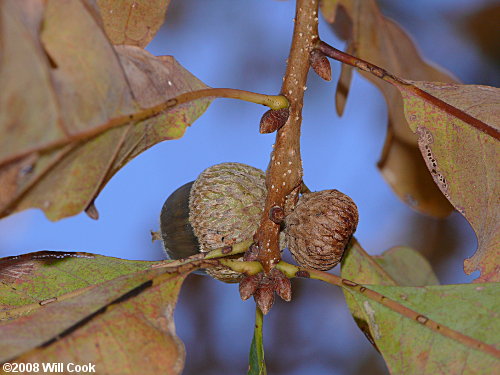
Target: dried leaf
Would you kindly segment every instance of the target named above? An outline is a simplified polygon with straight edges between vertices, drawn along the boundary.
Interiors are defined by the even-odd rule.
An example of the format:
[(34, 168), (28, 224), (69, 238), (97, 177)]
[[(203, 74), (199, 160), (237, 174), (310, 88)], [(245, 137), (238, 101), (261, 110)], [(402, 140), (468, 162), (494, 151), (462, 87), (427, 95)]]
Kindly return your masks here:
[[(335, 98), (336, 111), (339, 116), (342, 116), (345, 108), (352, 78), (353, 69), (350, 65), (342, 64), (339, 78), (336, 89)], [(352, 45), (348, 45), (347, 53), (352, 54)], [(389, 125), (389, 129), (391, 128)]]
[(500, 89), (486, 86), (449, 84), (436, 82), (425, 82), (404, 80), (377, 66), (342, 52), (321, 42), (320, 47), (326, 53), (346, 63), (357, 67), (391, 84), (399, 90), (404, 101), (405, 115), (411, 128), (418, 135), (418, 145), (428, 168), (436, 184), (457, 210), (465, 216), (475, 230), (479, 245), (476, 255), (465, 261), (464, 270), (469, 274), (477, 270), (482, 274), (475, 282), (500, 281), (500, 206), (500, 171), (497, 166), (500, 148)]
[[(327, 21), (331, 23), (338, 34), (348, 42), (347, 49), (349, 53), (387, 69), (401, 77), (418, 80), (453, 82), (451, 77), (425, 62), (420, 56), (412, 41), (402, 29), (393, 21), (384, 17), (378, 8), (375, 0), (326, 0), (321, 3), (322, 12)], [(361, 72), (363, 76), (379, 87), (387, 101), (389, 114), (388, 136), (378, 166), (387, 182), (401, 199), (418, 211), (438, 217), (446, 217), (453, 209), (429, 177), (424, 163), (418, 153), (416, 137), (409, 131), (403, 112), (403, 104), (396, 90), (384, 84), (371, 75)], [(351, 78), (351, 67), (343, 66), (337, 89), (336, 102), (338, 114), (343, 112)]]
[(175, 334), (173, 323), (173, 311), (181, 284), (187, 275), (195, 267), (183, 267), (164, 269), (151, 269), (152, 262), (130, 261), (84, 253), (39, 252), (0, 260), (0, 275), (2, 291), (0, 301), (2, 317), (10, 319), (0, 323), (0, 334), (3, 338), (0, 344), (0, 361), (30, 362), (95, 363), (97, 373), (108, 374), (155, 374), (159, 373), (176, 374), (181, 372), (184, 359), (184, 347)]
[(497, 26), (498, 20), (500, 17), (500, 3), (496, 2), (489, 3), (485, 3), (482, 7), (471, 9), (472, 13), (468, 11), (465, 15), (464, 24), (464, 28), (470, 38), (474, 40), (475, 44), (480, 50), (493, 64), (497, 69), (497, 73), (500, 65), (500, 51), (497, 45), (498, 41), (499, 31)]
[(393, 81), (400, 90), (405, 104), (405, 114), (411, 128), (418, 136), (418, 145), (433, 178), (443, 193), (466, 218), (474, 229), (478, 239), (478, 250), (473, 256), (465, 261), (464, 270), (468, 274), (480, 269), (481, 277), (475, 282), (500, 281), (500, 171), (497, 164), (500, 159), (500, 89), (485, 86), (463, 85), (407, 81)]
[(89, 217), (94, 220), (98, 220), (99, 218), (99, 213), (95, 205), (95, 203), (93, 200), (84, 210), (88, 217)]
[(144, 47), (151, 41), (158, 31), (163, 23), (170, 0), (96, 0), (99, 7), (104, 26), (106, 33), (113, 44), (118, 45), (124, 44)]
[(52, 221), (79, 213), (88, 207), (109, 179), (132, 158), (158, 142), (181, 137), (186, 127), (202, 114), (209, 104), (208, 100), (194, 101), (136, 123), (127, 123), (130, 117), (182, 93), (207, 87), (185, 70), (171, 56), (155, 57), (140, 48), (132, 46), (112, 46), (100, 26), (99, 15), (83, 0), (35, 2), (19, 2), (7, 0), (1, 3), (0, 23), (2, 30), (0, 41), (6, 56), (0, 66), (0, 79), (4, 88), (0, 94), (0, 132), (4, 135), (0, 140), (0, 217), (31, 207), (41, 208)]

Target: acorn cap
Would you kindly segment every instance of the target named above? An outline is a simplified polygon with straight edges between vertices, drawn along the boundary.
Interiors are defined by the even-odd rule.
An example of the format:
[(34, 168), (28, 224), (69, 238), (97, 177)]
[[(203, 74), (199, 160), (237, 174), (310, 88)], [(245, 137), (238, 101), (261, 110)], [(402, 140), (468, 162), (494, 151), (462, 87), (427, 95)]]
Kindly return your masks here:
[[(202, 172), (192, 186), (189, 201), (189, 220), (199, 244), (199, 251), (207, 252), (217, 248), (228, 246), (247, 240), (252, 239), (258, 228), (265, 203), (266, 194), (265, 173), (258, 169), (241, 163), (222, 163), (208, 168)], [(208, 274), (224, 282), (239, 282), (243, 275), (224, 267), (217, 267), (205, 270)], [(242, 256), (237, 258), (242, 260)]]
[(265, 203), (266, 194), (265, 175), (263, 171), (247, 165), (238, 163), (224, 163), (209, 167), (201, 173), (191, 188), (189, 203), (189, 220), (193, 228), (194, 233), (200, 244), (200, 251), (204, 252), (230, 245), (246, 240), (251, 239), (258, 228)]
[(339, 263), (346, 247), (358, 224), (358, 210), (351, 198), (337, 190), (326, 190), (317, 192), (308, 193), (301, 196), (293, 212), (285, 218), (285, 232), (287, 244), (293, 257), (299, 265), (320, 270), (329, 270)]

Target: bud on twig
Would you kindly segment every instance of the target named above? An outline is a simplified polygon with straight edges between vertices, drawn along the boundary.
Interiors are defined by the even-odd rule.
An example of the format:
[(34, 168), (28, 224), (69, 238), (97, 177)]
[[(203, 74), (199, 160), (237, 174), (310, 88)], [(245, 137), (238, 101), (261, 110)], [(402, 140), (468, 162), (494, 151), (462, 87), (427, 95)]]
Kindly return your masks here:
[(239, 288), (240, 296), (242, 300), (246, 300), (252, 296), (256, 291), (258, 285), (260, 281), (261, 277), (258, 277), (262, 275), (263, 274), (256, 274), (258, 275), (253, 275), (244, 277), (241, 282), (240, 281)]
[(285, 301), (290, 303), (292, 295), (291, 288), (291, 281), (280, 271), (275, 268), (271, 271), (271, 275), (274, 277), (275, 283), (275, 287), (276, 293)]
[(271, 270), (269, 275), (264, 275), (262, 272), (255, 275), (247, 276), (240, 282), (239, 289), (242, 300), (247, 300), (252, 294), (256, 303), (263, 313), (266, 314), (270, 311), (275, 299), (275, 292), (284, 300), (288, 302), (291, 301), (292, 294), (291, 289), (291, 281), (279, 270), (275, 268)]
[(258, 259), (258, 250), (259, 250), (256, 244), (255, 243), (251, 245), (245, 253), (243, 257), (243, 260), (246, 261), (257, 261)]
[(271, 208), (269, 212), (269, 216), (270, 220), (274, 222), (275, 224), (279, 224), (284, 220), (285, 216), (284, 209), (278, 206), (275, 206)]
[(269, 110), (265, 112), (261, 119), (260, 124), (260, 134), (266, 134), (274, 132), (281, 128), (285, 124), (288, 119), (289, 115), (289, 108), (283, 108), (278, 110)]
[(324, 53), (314, 48), (310, 55), (310, 60), (311, 66), (316, 73), (323, 79), (327, 81), (331, 81), (331, 68), (330, 63), (328, 59)]
[(263, 277), (258, 289), (255, 291), (254, 298), (256, 303), (265, 316), (269, 312), (274, 302), (275, 297), (274, 294), (274, 283), (266, 277)]

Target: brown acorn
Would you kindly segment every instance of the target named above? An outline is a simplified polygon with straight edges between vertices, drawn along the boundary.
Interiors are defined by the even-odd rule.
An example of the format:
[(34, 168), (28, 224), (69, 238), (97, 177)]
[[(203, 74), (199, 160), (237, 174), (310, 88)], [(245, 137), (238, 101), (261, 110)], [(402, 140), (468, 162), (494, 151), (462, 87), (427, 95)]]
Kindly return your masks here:
[[(222, 163), (208, 168), (202, 172), (194, 182), (187, 183), (178, 189), (168, 198), (163, 206), (160, 218), (161, 236), (165, 250), (171, 259), (178, 259), (219, 248), (232, 245), (252, 238), (258, 227), (265, 203), (266, 191), (264, 172), (256, 168), (240, 163)], [(222, 267), (207, 269), (206, 273), (222, 281), (229, 282), (239, 282), (243, 274)]]
[(288, 215), (285, 220), (285, 232), (288, 248), (299, 265), (325, 271), (331, 269), (340, 262), (346, 247), (358, 224), (358, 210), (351, 198), (337, 190), (325, 190), (317, 192), (308, 193), (301, 196), (293, 212)]

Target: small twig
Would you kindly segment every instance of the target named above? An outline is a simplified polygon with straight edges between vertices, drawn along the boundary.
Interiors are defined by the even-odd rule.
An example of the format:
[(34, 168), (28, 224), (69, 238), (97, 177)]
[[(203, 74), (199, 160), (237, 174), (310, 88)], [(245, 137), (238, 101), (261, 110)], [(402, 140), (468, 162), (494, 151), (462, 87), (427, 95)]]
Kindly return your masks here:
[(288, 277), (302, 277), (314, 279), (326, 282), (343, 288), (351, 293), (361, 294), (367, 298), (379, 303), (401, 315), (407, 318), (415, 321), (444, 336), (457, 341), (464, 345), (473, 349), (480, 350), (500, 359), (500, 351), (494, 347), (454, 330), (435, 321), (415, 311), (388, 297), (365, 286), (352, 281), (327, 272), (295, 266), (281, 261), (276, 268), (281, 271)]
[(437, 107), (443, 111), (467, 123), (481, 131), (495, 138), (500, 140), (500, 131), (487, 124), (480, 120), (428, 93), (416, 86), (412, 83), (398, 77), (382, 68), (371, 63), (341, 51), (322, 41), (318, 43), (317, 48), (327, 56), (343, 63), (357, 68), (373, 75), (397, 87), (402, 91), (410, 92), (415, 95)]
[(195, 255), (186, 258), (175, 260), (166, 260), (152, 264), (150, 268), (166, 268), (177, 267), (181, 266), (202, 260), (208, 260), (221, 258), (243, 253), (251, 246), (253, 242), (252, 240), (248, 240), (234, 245), (216, 249), (209, 252), (201, 252)]
[(242, 90), (226, 88), (208, 88), (184, 93), (148, 108), (139, 109), (134, 113), (113, 118), (102, 124), (80, 132), (72, 134), (66, 137), (29, 149), (8, 157), (0, 162), (0, 166), (8, 163), (34, 152), (41, 152), (91, 138), (103, 132), (115, 127), (123, 126), (127, 124), (140, 122), (157, 115), (162, 112), (170, 110), (177, 106), (194, 100), (206, 98), (228, 98), (237, 99), (267, 106), (273, 110), (277, 110), (289, 107), (288, 99), (282, 95), (266, 95)]
[(248, 275), (255, 275), (263, 270), (261, 263), (256, 261), (243, 261), (232, 259), (218, 259), (219, 263), (223, 266), (227, 267), (234, 271)]

